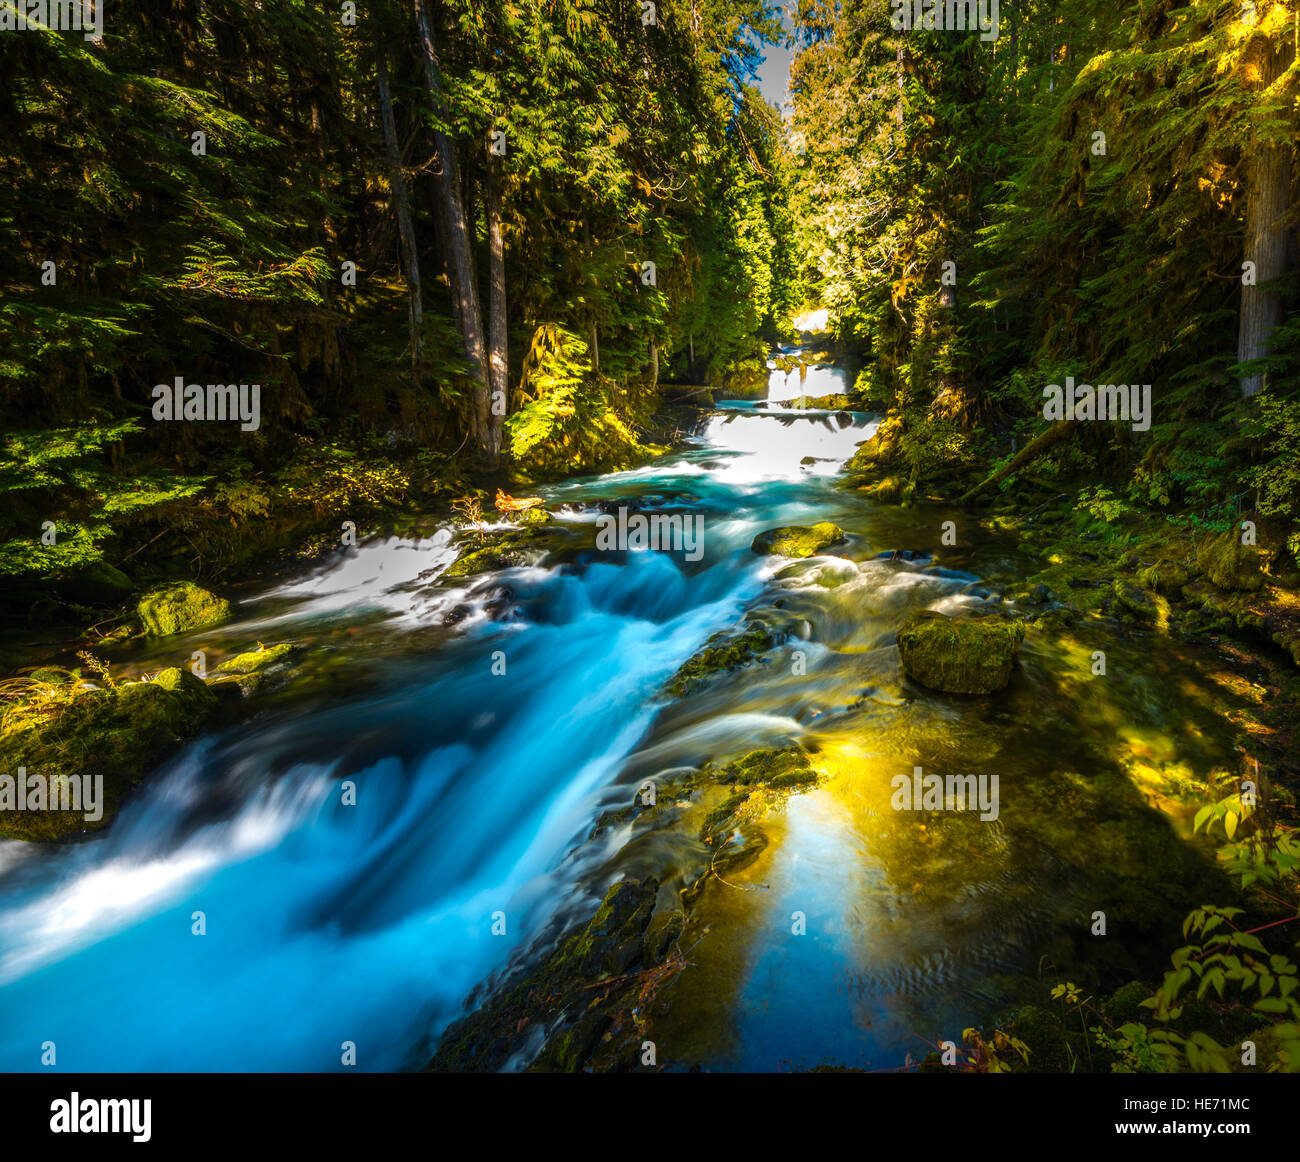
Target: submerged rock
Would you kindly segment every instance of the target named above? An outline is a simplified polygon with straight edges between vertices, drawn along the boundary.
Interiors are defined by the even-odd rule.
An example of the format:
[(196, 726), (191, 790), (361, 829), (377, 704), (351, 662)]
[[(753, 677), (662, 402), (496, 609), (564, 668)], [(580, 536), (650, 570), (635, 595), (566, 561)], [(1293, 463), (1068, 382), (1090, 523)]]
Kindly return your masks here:
[(967, 620), (957, 620), (929, 610), (913, 614), (899, 631), (897, 638), (902, 667), (908, 676), (928, 688), (948, 693), (987, 694), (1007, 686), (1025, 634), (1023, 623), (994, 614)]
[(821, 522), (812, 526), (787, 526), (766, 531), (755, 537), (751, 547), (753, 552), (763, 555), (778, 555), (793, 558), (803, 558), (816, 555), (829, 546), (844, 542), (846, 538), (842, 530), (832, 522)]
[(193, 583), (186, 581), (172, 584), (153, 590), (140, 599), (137, 612), (147, 632), (161, 637), (220, 624), (231, 619), (231, 609), (228, 601)]
[(52, 840), (107, 825), (130, 789), (196, 731), (217, 705), (216, 697), (190, 671), (173, 668), (162, 671), (151, 681), (83, 691), (55, 704), (12, 714), (0, 734), (0, 771), (11, 774), (24, 767), (30, 787), (33, 777), (41, 787), (41, 801), (46, 805), (63, 781), (103, 776), (102, 816), (87, 820), (85, 810), (0, 810), (0, 835), (27, 840)]

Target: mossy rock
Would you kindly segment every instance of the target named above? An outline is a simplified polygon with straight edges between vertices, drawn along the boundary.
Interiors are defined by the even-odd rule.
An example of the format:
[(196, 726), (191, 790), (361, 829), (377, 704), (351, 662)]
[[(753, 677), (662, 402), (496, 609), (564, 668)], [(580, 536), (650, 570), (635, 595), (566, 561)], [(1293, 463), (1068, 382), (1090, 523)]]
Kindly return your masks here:
[(791, 401), (788, 406), (801, 410), (813, 409), (828, 410), (845, 410), (850, 409), (852, 405), (848, 395), (841, 393), (834, 393), (818, 397), (809, 397), (803, 396)]
[(107, 825), (130, 790), (197, 730), (217, 705), (216, 697), (190, 671), (173, 668), (158, 674), (153, 681), (83, 691), (62, 704), (51, 718), (14, 715), (0, 736), (0, 770), (12, 773), (25, 766), (29, 779), (33, 774), (46, 783), (62, 778), (103, 777), (104, 809), (101, 819), (88, 821), (80, 811), (54, 811), (0, 812), (0, 835), (33, 841), (54, 840)]
[[(588, 1068), (629, 1068), (642, 1038), (636, 1021), (647, 998), (647, 987), (633, 975), (650, 964), (650, 927), (660, 886), (656, 879), (623, 879), (611, 886), (592, 918), (525, 973), (512, 979), (471, 1013), (447, 1029), (427, 1069), (437, 1072), (498, 1072), (527, 1039), (530, 1028), (539, 1022), (547, 1029), (548, 1041), (528, 1069), (533, 1072), (574, 1072)], [(653, 944), (661, 959), (679, 933), (684, 919), (668, 921), (655, 930)], [(598, 981), (609, 982), (604, 988), (593, 988)]]
[(826, 548), (846, 541), (843, 531), (832, 522), (820, 522), (812, 526), (787, 526), (766, 531), (755, 537), (751, 547), (754, 552), (761, 555), (777, 555), (792, 558), (804, 558), (816, 555)]
[(906, 480), (898, 476), (888, 476), (864, 489), (864, 494), (870, 499), (878, 503), (899, 505), (903, 504), (911, 497), (912, 489)]
[(671, 697), (679, 698), (695, 690), (716, 674), (735, 671), (748, 666), (759, 660), (762, 654), (776, 644), (774, 635), (765, 628), (755, 627), (735, 636), (722, 632), (712, 636), (701, 650), (697, 651), (676, 673), (664, 688)]
[(1182, 566), (1174, 562), (1162, 559), (1155, 564), (1138, 572), (1138, 580), (1142, 585), (1166, 597), (1176, 597), (1189, 580), (1188, 571)]
[[(797, 746), (777, 749), (765, 749), (752, 752), (728, 764), (711, 777), (719, 784), (748, 786), (759, 784), (775, 787), (783, 787), (809, 785), (817, 781), (818, 775), (812, 768), (807, 754)], [(706, 767), (704, 772), (712, 774), (712, 768)]]
[(543, 507), (535, 507), (522, 512), (517, 518), (518, 523), (527, 526), (535, 526), (550, 523), (555, 519), (553, 515)]
[(1223, 589), (1241, 591), (1257, 591), (1263, 584), (1262, 556), (1257, 546), (1244, 545), (1240, 542), (1244, 533), (1234, 527), (1205, 541), (1198, 550), (1197, 564), (1212, 583)]
[(1168, 603), (1156, 593), (1122, 577), (1115, 577), (1112, 588), (1116, 603), (1121, 610), (1141, 621), (1154, 622), (1167, 618)]
[(547, 520), (540, 522), (527, 522), (524, 528), (508, 530), (496, 530), (490, 533), (491, 540), (486, 541), (475, 535), (467, 535), (461, 541), (464, 551), (438, 578), (452, 580), (470, 578), (483, 573), (531, 565), (541, 560), (555, 545), (555, 530), (549, 527), (552, 521)]
[(440, 575), (446, 579), (469, 578), (480, 573), (496, 571), (526, 564), (528, 559), (514, 549), (485, 547), (462, 554)]
[(163, 636), (195, 630), (224, 623), (232, 616), (229, 602), (191, 582), (180, 582), (156, 589), (144, 595), (140, 600), (137, 611), (146, 631), (152, 635)]
[(295, 647), (290, 643), (282, 643), (239, 654), (220, 663), (216, 668), (218, 674), (236, 674), (243, 675), (256, 673), (285, 658), (293, 652)]
[(897, 639), (902, 666), (907, 676), (928, 688), (948, 693), (985, 694), (1003, 689), (1008, 683), (1025, 634), (1023, 623), (994, 614), (967, 620), (957, 620), (933, 611), (921, 611), (912, 615), (900, 630)]

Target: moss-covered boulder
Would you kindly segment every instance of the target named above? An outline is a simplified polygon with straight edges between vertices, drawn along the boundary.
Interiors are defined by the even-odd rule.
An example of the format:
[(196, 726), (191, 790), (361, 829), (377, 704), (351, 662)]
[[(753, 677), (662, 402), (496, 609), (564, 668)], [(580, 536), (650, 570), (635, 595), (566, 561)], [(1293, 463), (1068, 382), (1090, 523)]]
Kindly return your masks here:
[(102, 815), (88, 820), (84, 811), (58, 810), (0, 811), (0, 835), (27, 840), (55, 840), (107, 825), (128, 793), (185, 740), (193, 735), (218, 704), (210, 691), (190, 671), (171, 668), (152, 679), (111, 688), (70, 691), (65, 697), (14, 708), (0, 733), (0, 772), (11, 774), (24, 767), (29, 781), (34, 777), (46, 788), (44, 800), (50, 802), (49, 790), (62, 780), (103, 777)]
[(832, 522), (820, 522), (812, 526), (788, 526), (769, 530), (759, 534), (752, 543), (751, 550), (760, 555), (776, 555), (793, 558), (804, 558), (816, 555), (831, 546), (845, 541), (844, 532)]
[(1118, 577), (1113, 580), (1112, 590), (1116, 605), (1121, 612), (1142, 621), (1167, 623), (1168, 615), (1168, 603), (1159, 595), (1123, 577)]
[(1176, 597), (1189, 580), (1188, 571), (1182, 566), (1166, 559), (1161, 559), (1153, 565), (1140, 571), (1138, 575), (1139, 582), (1144, 586), (1166, 597)]
[(543, 507), (534, 507), (519, 514), (516, 519), (518, 523), (526, 526), (531, 525), (540, 525), (549, 523), (555, 519), (553, 515)]
[(896, 636), (903, 669), (908, 676), (928, 688), (948, 693), (985, 694), (1002, 689), (1007, 685), (1024, 637), (1024, 623), (993, 614), (967, 620), (958, 620), (933, 611), (921, 611), (911, 616)]
[(150, 591), (139, 600), (137, 612), (147, 633), (163, 636), (214, 626), (228, 621), (232, 616), (229, 602), (191, 582), (179, 582)]
[(1257, 591), (1264, 582), (1262, 555), (1257, 545), (1242, 544), (1243, 531), (1235, 527), (1202, 542), (1197, 554), (1197, 564), (1211, 582), (1222, 589), (1242, 591)]

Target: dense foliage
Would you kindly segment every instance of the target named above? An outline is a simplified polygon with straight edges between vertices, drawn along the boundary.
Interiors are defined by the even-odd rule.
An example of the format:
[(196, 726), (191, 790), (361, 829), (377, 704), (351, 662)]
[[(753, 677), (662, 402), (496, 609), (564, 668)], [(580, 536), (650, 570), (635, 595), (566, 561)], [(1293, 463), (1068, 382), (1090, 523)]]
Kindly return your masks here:
[(934, 453), (916, 467), (933, 481), (962, 468), (974, 442), (984, 458), (1004, 459), (1044, 428), (1042, 388), (1072, 375), (1082, 384), (1153, 384), (1154, 421), (1148, 434), (1121, 424), (1080, 424), (1039, 470), (1047, 479), (1106, 478), (1120, 483), (1131, 502), (1228, 514), (1233, 506), (1294, 518), (1300, 470), (1294, 435), (1300, 419), (1300, 331), (1284, 318), (1297, 293), (1297, 165), (1300, 15), (1294, 3), (1154, 0), (1132, 5), (1024, 0), (1002, 4), (997, 39), (985, 41), (977, 32), (890, 28), (891, 7), (866, 0), (801, 0), (793, 74), (794, 122), (808, 149), (796, 163), (794, 198), (806, 284), (830, 306), (842, 338), (871, 350), (860, 386), (881, 406), (895, 406), (910, 429), (927, 428)]
[[(0, 47), (0, 242), (5, 254), (0, 320), (0, 412), (6, 435), (0, 458), (0, 571), (33, 578), (67, 577), (104, 557), (119, 564), (162, 535), (145, 560), (285, 504), (318, 502), (310, 482), (348, 473), (359, 454), (418, 490), (447, 465), (495, 467), (501, 451), (519, 472), (595, 467), (628, 459), (659, 379), (697, 380), (756, 365), (790, 307), (789, 220), (779, 174), (779, 118), (751, 86), (761, 44), (781, 34), (767, 0), (661, 0), (651, 24), (631, 0), (390, 0), (358, 6), (301, 0), (254, 6), (244, 0), (136, 0), (109, 7), (103, 42), (37, 28), (4, 34)], [(185, 384), (260, 384), (260, 425), (157, 421), (151, 391), (180, 377)], [(370, 481), (337, 497), (353, 507), (373, 499)]]

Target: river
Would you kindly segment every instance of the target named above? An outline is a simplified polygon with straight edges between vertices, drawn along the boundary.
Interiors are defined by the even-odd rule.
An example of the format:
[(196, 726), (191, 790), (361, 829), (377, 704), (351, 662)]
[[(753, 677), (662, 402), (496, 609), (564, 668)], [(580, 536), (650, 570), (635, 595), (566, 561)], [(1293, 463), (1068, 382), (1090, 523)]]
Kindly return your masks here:
[[(1212, 873), (1186, 839), (1193, 787), (1230, 754), (1227, 726), (1210, 711), (1213, 667), (1099, 625), (1077, 635), (1030, 634), (1014, 684), (1001, 696), (966, 700), (927, 694), (901, 677), (892, 636), (909, 610), (1000, 604), (1025, 565), (1011, 539), (965, 527), (958, 547), (941, 545), (942, 513), (871, 506), (837, 485), (838, 470), (880, 419), (861, 413), (783, 410), (800, 385), (777, 371), (767, 402), (719, 405), (688, 444), (639, 469), (543, 488), (564, 537), (586, 547), (601, 508), (622, 505), (703, 516), (703, 554), (580, 551), (448, 587), (437, 578), (458, 553), (448, 530), (431, 525), (365, 543), (287, 582), (246, 595), (232, 624), (158, 645), (158, 664), (181, 664), (199, 647), (221, 654), (267, 641), (300, 642), (300, 676), (238, 726), (198, 738), (155, 774), (105, 834), (53, 849), (0, 842), (0, 1069), (39, 1069), (43, 1044), (55, 1043), (59, 1070), (334, 1071), (351, 1041), (359, 1070), (418, 1069), (473, 989), (569, 918), (585, 918), (616, 876), (672, 858), (682, 835), (614, 827), (586, 840), (601, 811), (627, 803), (643, 778), (766, 746), (798, 743), (816, 754), (827, 778), (770, 822), (771, 846), (731, 884), (710, 884), (697, 908), (707, 930), (656, 1023), (661, 1061), (717, 1069), (778, 1069), (833, 1060), (890, 1068), (1015, 1000), (1016, 982), (1067, 962), (1123, 973), (1154, 925), (1182, 914)], [(889, 810), (890, 777), (914, 768), (1000, 774), (1003, 808), (994, 823), (955, 815), (928, 829)], [(671, 702), (662, 685), (712, 634), (764, 609), (799, 627), (770, 660)], [(793, 563), (750, 552), (753, 536), (776, 525), (836, 520), (850, 536), (834, 555)], [(814, 368), (803, 394), (843, 390), (841, 372)], [(1109, 913), (1115, 938), (1099, 953), (1088, 927), (1096, 909)], [(1110, 678), (1091, 681), (1086, 661), (1093, 648), (1108, 651)], [(791, 935), (793, 913), (805, 914), (807, 935)], [(787, 664), (797, 647), (805, 673)]]

